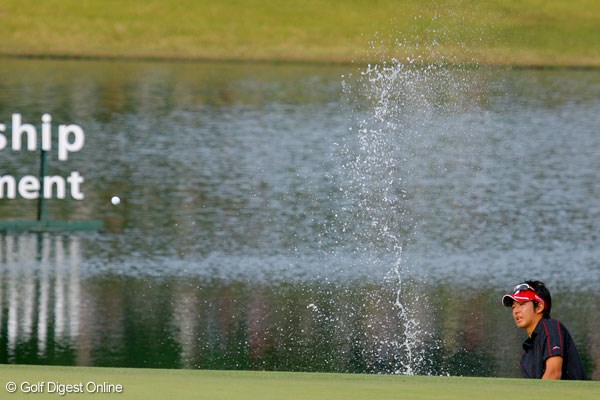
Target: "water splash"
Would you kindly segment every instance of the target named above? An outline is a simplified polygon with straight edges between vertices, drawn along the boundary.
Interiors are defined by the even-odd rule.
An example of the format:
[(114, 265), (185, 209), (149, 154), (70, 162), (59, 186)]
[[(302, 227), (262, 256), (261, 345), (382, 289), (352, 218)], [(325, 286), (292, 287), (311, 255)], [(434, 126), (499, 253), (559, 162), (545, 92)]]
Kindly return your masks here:
[(343, 231), (354, 245), (351, 250), (357, 255), (370, 254), (372, 264), (388, 263), (389, 269), (386, 278), (395, 289), (393, 303), (398, 315), (389, 323), (397, 325), (385, 327), (385, 333), (380, 337), (381, 347), (385, 349), (379, 356), (390, 372), (409, 375), (431, 373), (427, 368), (431, 364), (425, 350), (437, 347), (429, 331), (421, 310), (427, 309), (428, 299), (421, 295), (411, 275), (410, 261), (404, 257), (405, 249), (415, 241), (420, 217), (414, 205), (420, 201), (413, 180), (416, 174), (406, 166), (415, 164), (410, 161), (424, 152), (431, 152), (427, 141), (428, 128), (437, 115), (455, 109), (464, 98), (464, 92), (469, 89), (469, 80), (457, 66), (449, 67), (447, 58), (437, 54), (437, 42), (432, 42), (428, 59), (437, 58), (437, 62), (425, 64), (423, 56), (410, 56), (402, 60), (396, 58), (367, 66), (356, 78), (350, 77), (344, 79), (343, 90), (354, 111), (355, 120), (342, 147), (344, 184), (340, 190), (345, 196), (345, 206), (342, 211), (348, 218), (344, 221)]

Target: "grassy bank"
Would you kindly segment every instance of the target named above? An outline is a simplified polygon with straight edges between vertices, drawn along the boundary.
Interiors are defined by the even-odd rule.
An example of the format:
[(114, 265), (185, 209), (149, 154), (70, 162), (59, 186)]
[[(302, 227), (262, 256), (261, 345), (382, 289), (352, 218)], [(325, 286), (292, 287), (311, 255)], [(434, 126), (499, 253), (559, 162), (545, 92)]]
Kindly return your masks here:
[[(177, 399), (208, 399), (212, 400), (273, 399), (349, 400), (358, 399), (447, 399), (484, 398), (488, 400), (504, 400), (520, 394), (532, 393), (547, 400), (558, 399), (596, 400), (600, 387), (599, 382), (547, 382), (517, 379), (440, 377), (414, 377), (370, 375), (258, 372), (128, 369), (1, 365), (0, 372), (2, 379), (0, 388), (1, 398), (11, 399), (90, 398), (110, 398), (126, 400)], [(77, 393), (67, 393), (60, 397), (59, 390), (83, 391), (84, 395)], [(13, 382), (16, 393), (7, 393)], [(103, 390), (113, 392), (97, 394)]]
[(256, 0), (130, 0), (125, 2), (118, 0), (1, 0), (0, 8), (0, 55), (17, 55), (84, 57), (116, 57), (253, 61), (257, 60), (280, 61), (359, 62), (380, 60), (385, 56), (410, 57), (431, 60), (446, 58), (451, 61), (532, 66), (543, 65), (600, 66), (600, 3), (596, 0), (487, 0), (483, 2), (472, 0), (305, 0), (301, 1), (277, 0), (268, 1)]

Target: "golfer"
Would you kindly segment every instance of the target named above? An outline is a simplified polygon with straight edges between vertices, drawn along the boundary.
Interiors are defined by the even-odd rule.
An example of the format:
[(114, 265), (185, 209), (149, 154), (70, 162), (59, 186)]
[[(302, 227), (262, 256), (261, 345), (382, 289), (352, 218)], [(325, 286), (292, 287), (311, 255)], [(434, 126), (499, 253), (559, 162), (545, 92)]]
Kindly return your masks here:
[(524, 352), (521, 358), (521, 370), (525, 378), (582, 380), (587, 379), (578, 351), (567, 328), (558, 321), (550, 317), (551, 307), (551, 295), (543, 282), (530, 280), (516, 286), (512, 293), (504, 295), (501, 302), (507, 307), (512, 307), (512, 313), (517, 327), (525, 330), (528, 336), (523, 345)]

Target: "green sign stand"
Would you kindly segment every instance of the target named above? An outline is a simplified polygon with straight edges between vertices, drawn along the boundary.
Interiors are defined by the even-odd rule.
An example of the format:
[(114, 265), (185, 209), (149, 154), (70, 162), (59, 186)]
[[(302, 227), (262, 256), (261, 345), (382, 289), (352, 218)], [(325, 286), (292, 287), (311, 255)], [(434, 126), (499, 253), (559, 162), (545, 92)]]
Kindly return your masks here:
[[(45, 198), (40, 194), (38, 199), (37, 214), (36, 220), (26, 220), (0, 221), (0, 232), (16, 231), (17, 232), (37, 232), (56, 231), (60, 232), (65, 231), (98, 231), (103, 229), (104, 225), (102, 221), (72, 221), (48, 220), (48, 212)], [(41, 149), (40, 164), (40, 185), (43, 189), (44, 178), (47, 174), (47, 152)]]

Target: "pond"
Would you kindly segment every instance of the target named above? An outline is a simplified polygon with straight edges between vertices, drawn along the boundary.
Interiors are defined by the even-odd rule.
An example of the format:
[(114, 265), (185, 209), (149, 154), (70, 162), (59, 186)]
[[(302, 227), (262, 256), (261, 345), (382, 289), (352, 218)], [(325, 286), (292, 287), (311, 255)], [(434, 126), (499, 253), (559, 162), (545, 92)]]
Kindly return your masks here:
[[(509, 310), (501, 306), (500, 297), (525, 278), (545, 280), (554, 296), (553, 316), (570, 328), (591, 377), (600, 377), (600, 179), (600, 70), (522, 70), (389, 64), (373, 65), (288, 65), (3, 59), (0, 64), (0, 123), (5, 124), (6, 147), (0, 151), (0, 176), (22, 177), (39, 173), (39, 151), (11, 150), (15, 113), (41, 136), (44, 114), (50, 115), (53, 144), (48, 161), (49, 175), (65, 177), (80, 174), (83, 199), (50, 197), (46, 203), (48, 217), (57, 220), (101, 220), (105, 228), (99, 232), (0, 233), (0, 363), (176, 368), (242, 369), (496, 376), (519, 377), (518, 361), (524, 333), (515, 327)], [(38, 201), (6, 196), (6, 186), (0, 201), (0, 220), (35, 220)], [(57, 158), (60, 126), (80, 125), (86, 141), (64, 161)]]

